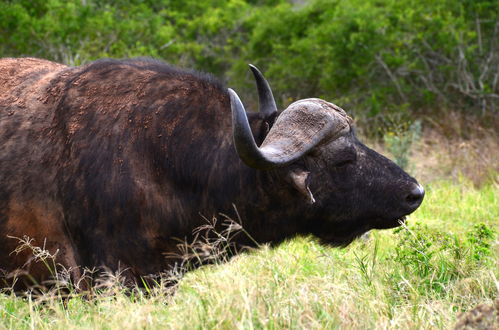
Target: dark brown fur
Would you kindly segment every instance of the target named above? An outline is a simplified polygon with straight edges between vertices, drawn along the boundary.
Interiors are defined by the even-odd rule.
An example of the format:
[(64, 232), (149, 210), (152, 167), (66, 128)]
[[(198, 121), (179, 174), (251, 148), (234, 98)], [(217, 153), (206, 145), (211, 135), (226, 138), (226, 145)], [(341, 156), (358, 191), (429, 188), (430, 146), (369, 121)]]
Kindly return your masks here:
[(34, 239), (34, 245), (44, 246), (52, 253), (59, 249), (57, 261), (68, 267), (92, 267), (127, 268), (136, 276), (160, 272), (176, 260), (164, 258), (164, 253), (175, 253), (178, 240), (190, 237), (194, 227), (204, 224), (200, 214), (208, 218), (220, 212), (231, 213), (231, 205), (242, 198), (239, 188), (227, 182), (235, 180), (242, 182), (248, 179), (232, 146), (229, 97), (224, 87), (208, 75), (182, 71), (152, 60), (141, 59), (124, 61), (102, 60), (83, 67), (70, 68), (42, 60), (27, 58), (0, 60), (1, 89), (0, 94), (0, 180), (0, 267), (8, 272), (20, 268), (28, 269), (37, 280), (45, 280), (49, 275), (42, 265), (29, 265), (29, 252), (9, 254), (19, 242), (6, 236), (23, 238), (24, 234)]

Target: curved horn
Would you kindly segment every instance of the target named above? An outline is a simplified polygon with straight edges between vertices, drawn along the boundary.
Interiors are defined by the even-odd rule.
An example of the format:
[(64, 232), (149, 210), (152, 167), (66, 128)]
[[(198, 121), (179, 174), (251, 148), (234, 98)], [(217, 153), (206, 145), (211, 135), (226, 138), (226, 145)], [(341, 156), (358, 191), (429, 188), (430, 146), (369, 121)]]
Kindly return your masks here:
[(268, 158), (257, 146), (252, 133), (244, 107), (239, 97), (231, 88), (228, 89), (230, 97), (232, 113), (233, 135), (234, 142), (238, 155), (245, 164), (251, 167), (261, 169), (265, 169), (279, 166), (279, 163), (275, 163), (275, 160)]
[(277, 112), (277, 108), (273, 94), (269, 84), (257, 67), (251, 64), (248, 64), (254, 76), (256, 83), (258, 92), (259, 100), (259, 112), (267, 117)]
[(323, 140), (331, 138), (335, 136), (346, 127), (349, 127), (348, 116), (339, 108), (327, 102), (317, 99), (302, 100), (294, 103), (281, 113), (276, 122), (263, 142), (260, 148), (255, 143), (244, 107), (239, 97), (233, 90), (229, 89), (231, 103), (234, 141), (238, 155), (245, 164), (256, 169), (269, 169), (290, 164), (304, 155)]

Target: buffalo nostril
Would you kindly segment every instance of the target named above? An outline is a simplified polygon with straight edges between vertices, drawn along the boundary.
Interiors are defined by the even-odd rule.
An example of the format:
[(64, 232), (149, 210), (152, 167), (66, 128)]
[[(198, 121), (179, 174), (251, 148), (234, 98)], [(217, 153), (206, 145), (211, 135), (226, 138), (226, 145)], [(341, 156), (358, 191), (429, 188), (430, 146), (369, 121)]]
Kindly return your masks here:
[(422, 186), (418, 184), (417, 184), (406, 197), (406, 200), (410, 206), (419, 206), (421, 203), (423, 199), (425, 192)]

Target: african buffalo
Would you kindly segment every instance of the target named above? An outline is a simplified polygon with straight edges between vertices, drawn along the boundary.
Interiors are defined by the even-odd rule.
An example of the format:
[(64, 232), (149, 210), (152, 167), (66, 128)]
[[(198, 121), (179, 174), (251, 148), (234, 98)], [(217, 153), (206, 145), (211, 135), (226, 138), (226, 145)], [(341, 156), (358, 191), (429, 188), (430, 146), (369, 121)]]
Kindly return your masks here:
[(133, 279), (167, 270), (179, 261), (171, 256), (179, 252), (179, 241), (192, 239), (194, 230), (205, 223), (205, 219), (223, 213), (241, 221), (248, 235), (235, 236), (234, 241), (238, 246), (254, 246), (258, 243), (277, 243), (292, 236), (312, 234), (325, 243), (344, 246), (368, 230), (394, 227), (421, 204), (425, 192), (416, 181), (395, 164), (358, 141), (349, 116), (337, 105), (315, 98), (296, 101), (283, 111), (278, 113), (270, 87), (258, 69), (251, 65), (258, 89), (260, 111), (247, 113), (237, 94), (210, 75), (179, 69), (152, 59), (101, 60), (79, 67), (72, 67), (32, 58), (0, 59), (0, 267), (7, 275), (20, 268), (29, 272), (31, 281), (43, 281), (51, 277), (47, 267), (27, 250), (14, 252), (21, 237), (30, 237), (32, 243), (56, 254), (57, 262), (69, 269), (77, 281), (83, 268), (105, 267), (111, 270), (126, 269), (126, 276)]

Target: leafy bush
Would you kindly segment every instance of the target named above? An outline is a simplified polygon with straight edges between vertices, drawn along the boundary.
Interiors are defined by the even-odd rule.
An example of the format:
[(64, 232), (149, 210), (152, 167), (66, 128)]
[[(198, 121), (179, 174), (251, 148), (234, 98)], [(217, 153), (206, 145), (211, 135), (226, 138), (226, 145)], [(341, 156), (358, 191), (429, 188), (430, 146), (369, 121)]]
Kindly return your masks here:
[[(399, 237), (399, 241), (393, 256), (395, 261), (403, 266), (403, 273), (410, 273), (420, 280), (415, 286), (424, 295), (428, 290), (444, 294), (449, 282), (468, 276), (484, 262), (490, 262), (484, 258), (491, 254), (491, 244), (496, 236), (496, 232), (483, 223), (475, 224), (471, 230), (466, 233), (466, 240), (455, 234), (433, 229), (418, 223), (411, 227), (403, 226), (395, 230)], [(393, 282), (400, 283), (400, 273), (398, 270), (390, 275)]]
[(448, 108), (482, 116), (497, 114), (499, 97), (497, 75), (499, 60), (497, 45), (499, 26), (496, 14), (499, 10), (499, 2), (490, 0), (440, 0), (368, 0), (257, 1), (253, 0), (159, 1), (122, 0), (118, 1), (74, 0), (63, 1), (57, 0), (2, 0), (0, 4), (0, 56), (36, 56), (72, 64), (80, 64), (102, 57), (153, 56), (174, 64), (208, 71), (226, 79), (254, 104), (254, 88), (247, 70), (246, 63), (255, 63), (266, 73), (282, 106), (302, 97), (321, 97), (332, 100), (348, 109), (367, 124), (368, 134), (376, 134), (376, 128), (388, 113), (424, 113), (435, 116), (438, 109)]
[(388, 151), (394, 156), (394, 160), (397, 165), (404, 169), (408, 168), (411, 146), (419, 140), (421, 136), (421, 120), (416, 120), (411, 124), (407, 130), (399, 127), (394, 127), (394, 130), (389, 132), (385, 133), (384, 137), (384, 141)]
[(460, 109), (469, 113), (497, 112), (497, 83), (496, 79), (499, 56), (497, 50), (497, 19), (493, 13), (499, 10), (497, 2), (487, 1), (468, 2), (462, 1), (364, 1), (360, 0), (342, 1), (317, 0), (298, 10), (287, 4), (255, 13), (247, 22), (251, 35), (242, 53), (246, 60), (255, 60), (267, 72), (280, 95), (287, 93), (285, 100), (312, 96), (335, 100), (344, 106), (353, 109), (359, 118), (382, 118), (388, 113), (410, 110), (430, 112), (443, 107)]
[(478, 261), (491, 254), (491, 242), (496, 234), (494, 230), (488, 227), (484, 223), (480, 223), (473, 226), (473, 230), (467, 233), (467, 241), (471, 248), (473, 258)]

